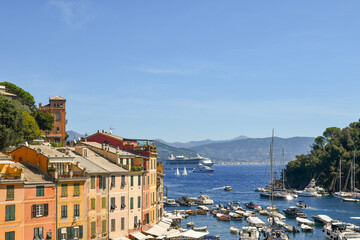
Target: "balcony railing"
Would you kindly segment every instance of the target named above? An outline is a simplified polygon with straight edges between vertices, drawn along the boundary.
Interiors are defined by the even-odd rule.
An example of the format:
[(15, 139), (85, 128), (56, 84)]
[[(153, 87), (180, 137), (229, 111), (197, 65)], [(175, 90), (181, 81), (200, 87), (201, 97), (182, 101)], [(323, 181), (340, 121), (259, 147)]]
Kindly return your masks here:
[(21, 179), (21, 173), (0, 173), (0, 179), (3, 180), (10, 179), (8, 180), (13, 179)]

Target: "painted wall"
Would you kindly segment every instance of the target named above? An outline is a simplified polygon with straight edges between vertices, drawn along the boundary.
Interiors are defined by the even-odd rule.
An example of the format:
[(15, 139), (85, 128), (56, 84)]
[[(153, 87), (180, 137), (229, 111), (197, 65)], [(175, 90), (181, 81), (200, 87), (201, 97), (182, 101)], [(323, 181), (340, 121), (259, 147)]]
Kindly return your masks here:
[(48, 160), (48, 158), (42, 154), (41, 154), (30, 148), (23, 146), (11, 152), (11, 156), (14, 162), (29, 162), (39, 167), (46, 172), (47, 172)]

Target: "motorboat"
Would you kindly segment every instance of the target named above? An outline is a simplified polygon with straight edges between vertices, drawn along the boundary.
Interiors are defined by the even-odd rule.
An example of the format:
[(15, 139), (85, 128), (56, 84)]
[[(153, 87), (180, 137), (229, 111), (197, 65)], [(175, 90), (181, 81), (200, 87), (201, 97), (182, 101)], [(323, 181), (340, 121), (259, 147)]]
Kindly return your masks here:
[(192, 220), (191, 222), (186, 223), (187, 227), (191, 227), (195, 226), (195, 224)]
[(325, 225), (323, 231), (325, 235), (326, 238), (331, 239), (341, 239), (348, 240), (346, 239), (353, 240), (351, 239), (357, 240), (355, 239), (360, 239), (360, 234), (352, 230), (348, 229), (349, 224), (338, 222), (334, 222), (336, 223), (329, 223)]
[(228, 206), (229, 207), (234, 210), (237, 210), (240, 206), (241, 208), (241, 205), (239, 201), (233, 201), (227, 204)]
[(269, 191), (265, 188), (264, 188), (258, 187), (260, 188), (255, 188), (254, 191), (257, 192), (265, 192)]
[(206, 230), (208, 226), (203, 226), (201, 227), (192, 227), (192, 230), (197, 231), (206, 231)]
[(258, 205), (257, 204), (254, 208), (254, 210), (258, 212), (262, 210), (262, 207)]
[(224, 214), (227, 214), (231, 212), (231, 210), (227, 208), (224, 208), (220, 209), (220, 212)]
[(178, 207), (181, 205), (179, 204), (174, 200), (176, 199), (166, 199), (168, 200), (164, 201), (164, 205), (168, 207)]
[(296, 221), (301, 225), (301, 224), (305, 224), (310, 226), (314, 226), (315, 224), (315, 222), (311, 221), (306, 218), (296, 217)]
[(252, 211), (242, 210), (237, 210), (234, 212), (242, 215), (246, 217), (252, 216), (256, 216), (256, 213)]
[(255, 216), (256, 217), (252, 216), (248, 216), (250, 217), (247, 217), (246, 221), (248, 222), (250, 226), (259, 227), (265, 227), (265, 223), (259, 218)]
[(311, 217), (317, 222), (321, 223), (321, 224), (325, 225), (332, 222), (336, 222), (336, 220), (335, 220), (330, 217), (326, 215), (315, 215)]
[(243, 215), (242, 215), (238, 213), (236, 213), (230, 212), (229, 215), (232, 220), (242, 220), (243, 219)]
[(252, 202), (248, 202), (250, 203), (245, 203), (245, 206), (250, 209), (254, 209), (257, 205), (256, 205)]
[(265, 227), (264, 234), (266, 236), (262, 239), (267, 240), (288, 240), (289, 238), (289, 237), (282, 228), (271, 226), (266, 228)]
[(284, 220), (287, 218), (282, 214), (278, 212), (269, 212), (269, 216), (276, 217), (283, 221)]
[(240, 230), (239, 229), (232, 226), (230, 228), (230, 232), (235, 234), (239, 234)]
[(196, 211), (197, 215), (207, 215), (207, 211), (201, 209), (197, 209)]
[(230, 186), (224, 186), (224, 190), (227, 191), (233, 191), (233, 188)]
[(225, 215), (221, 213), (217, 213), (219, 214), (216, 214), (217, 220), (222, 221), (230, 221), (230, 217)]
[(192, 170), (192, 173), (210, 173), (215, 171), (216, 170), (211, 168), (211, 167), (204, 165), (200, 163)]
[(280, 212), (280, 209), (275, 207), (276, 206), (270, 206), (266, 208), (269, 212)]
[(307, 218), (307, 215), (298, 208), (293, 206), (290, 207), (286, 209), (283, 209), (283, 211), (285, 214), (294, 218), (298, 217), (303, 218)]
[(245, 227), (244, 226), (240, 232), (240, 240), (256, 240), (260, 239), (260, 234), (256, 227), (246, 226)]
[(213, 205), (214, 203), (214, 201), (210, 199), (211, 198), (207, 195), (202, 195), (197, 198), (192, 198), (192, 199), (196, 204), (207, 205)]
[(314, 178), (313, 178), (308, 185), (303, 191), (298, 191), (298, 196), (309, 197), (321, 197), (322, 195), (317, 192), (316, 187), (316, 183)]
[(298, 201), (296, 204), (297, 207), (302, 208), (309, 208), (309, 206), (302, 201)]
[(268, 191), (264, 192), (260, 192), (260, 197), (267, 198), (271, 198), (279, 200), (289, 200), (289, 201), (293, 200), (294, 196), (293, 194), (289, 193), (286, 191), (273, 191), (271, 194), (271, 191)]
[(263, 209), (259, 211), (259, 214), (262, 215), (269, 215), (269, 212), (265, 209)]
[(196, 207), (198, 208), (197, 209), (205, 211), (209, 211), (209, 208), (205, 206), (200, 205)]
[(190, 216), (196, 216), (196, 214), (197, 216), (196, 211), (192, 210), (188, 209), (190, 210), (186, 210), (186, 213)]
[(342, 198), (342, 201), (349, 202), (360, 202), (360, 199), (348, 198)]
[(302, 231), (313, 231), (314, 229), (314, 228), (310, 226), (305, 224), (301, 224), (301, 225), (300, 227)]

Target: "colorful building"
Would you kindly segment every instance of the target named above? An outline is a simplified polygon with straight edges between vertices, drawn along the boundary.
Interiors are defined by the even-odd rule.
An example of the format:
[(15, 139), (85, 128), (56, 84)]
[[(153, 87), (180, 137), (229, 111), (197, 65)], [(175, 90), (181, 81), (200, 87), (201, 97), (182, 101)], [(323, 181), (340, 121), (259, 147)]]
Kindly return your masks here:
[(66, 115), (66, 99), (60, 96), (56, 96), (54, 97), (49, 99), (49, 104), (42, 106), (42, 103), (39, 103), (39, 106), (38, 111), (47, 112), (51, 114), (54, 118), (53, 128), (42, 132), (45, 136), (46, 141), (53, 142), (61, 142), (65, 140), (66, 138), (66, 122), (67, 124)]
[(4, 158), (0, 160), (0, 212), (3, 214), (0, 214), (0, 239), (9, 240), (24, 240), (24, 220), (23, 216), (24, 208), (24, 171), (21, 164), (12, 162)]
[(37, 166), (49, 174), (56, 185), (56, 215), (55, 224), (57, 239), (61, 240), (70, 239), (83, 239), (84, 226), (86, 225), (86, 219), (87, 215), (85, 203), (84, 185), (86, 180), (85, 171), (78, 165), (73, 162), (74, 157), (70, 156), (66, 153), (62, 153), (51, 147), (43, 145), (34, 145), (28, 147), (24, 146), (17, 149), (11, 153), (13, 161), (18, 162), (27, 162)]

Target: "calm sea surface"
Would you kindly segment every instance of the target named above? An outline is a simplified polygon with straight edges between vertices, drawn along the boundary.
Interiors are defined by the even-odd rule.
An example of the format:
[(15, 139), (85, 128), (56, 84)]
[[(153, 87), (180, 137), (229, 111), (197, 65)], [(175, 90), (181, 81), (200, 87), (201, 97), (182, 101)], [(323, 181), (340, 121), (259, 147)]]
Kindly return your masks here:
[[(257, 187), (264, 187), (269, 181), (269, 166), (263, 165), (213, 165), (216, 170), (213, 174), (199, 173), (189, 173), (188, 176), (175, 177), (175, 170), (165, 170), (164, 184), (168, 189), (168, 198), (177, 198), (181, 196), (188, 195), (191, 197), (196, 197), (202, 194), (208, 195), (214, 200), (215, 204), (222, 203), (225, 205), (229, 202), (235, 200), (240, 202), (245, 209), (244, 203), (252, 201), (257, 205), (264, 207), (269, 205), (269, 200), (260, 197), (259, 193), (252, 191)], [(329, 196), (317, 198), (300, 197), (291, 201), (275, 200), (274, 205), (281, 209), (294, 206), (298, 200), (302, 200), (311, 207), (303, 210), (312, 221), (311, 215), (325, 214), (335, 219), (360, 225), (360, 220), (349, 219), (352, 217), (360, 217), (360, 203), (342, 202), (342, 200)], [(233, 226), (240, 229), (247, 224), (246, 220), (238, 221), (222, 222), (218, 221), (211, 214), (194, 216), (192, 219), (197, 227), (208, 225), (208, 230), (212, 235), (216, 235), (220, 234), (223, 240), (239, 239), (239, 237), (230, 233), (229, 228)], [(322, 230), (322, 226), (316, 226), (314, 233), (306, 233), (302, 232), (295, 234), (289, 234), (290, 239), (325, 239)], [(235, 190), (231, 192), (224, 191), (221, 187), (229, 184)], [(295, 220), (287, 218), (286, 222), (300, 229)], [(165, 210), (184, 209), (192, 209), (188, 207), (181, 207), (177, 208), (169, 207)], [(182, 221), (182, 226), (186, 228), (186, 222), (192, 221), (190, 217)], [(267, 218), (261, 215), (257, 214), (265, 223)]]

